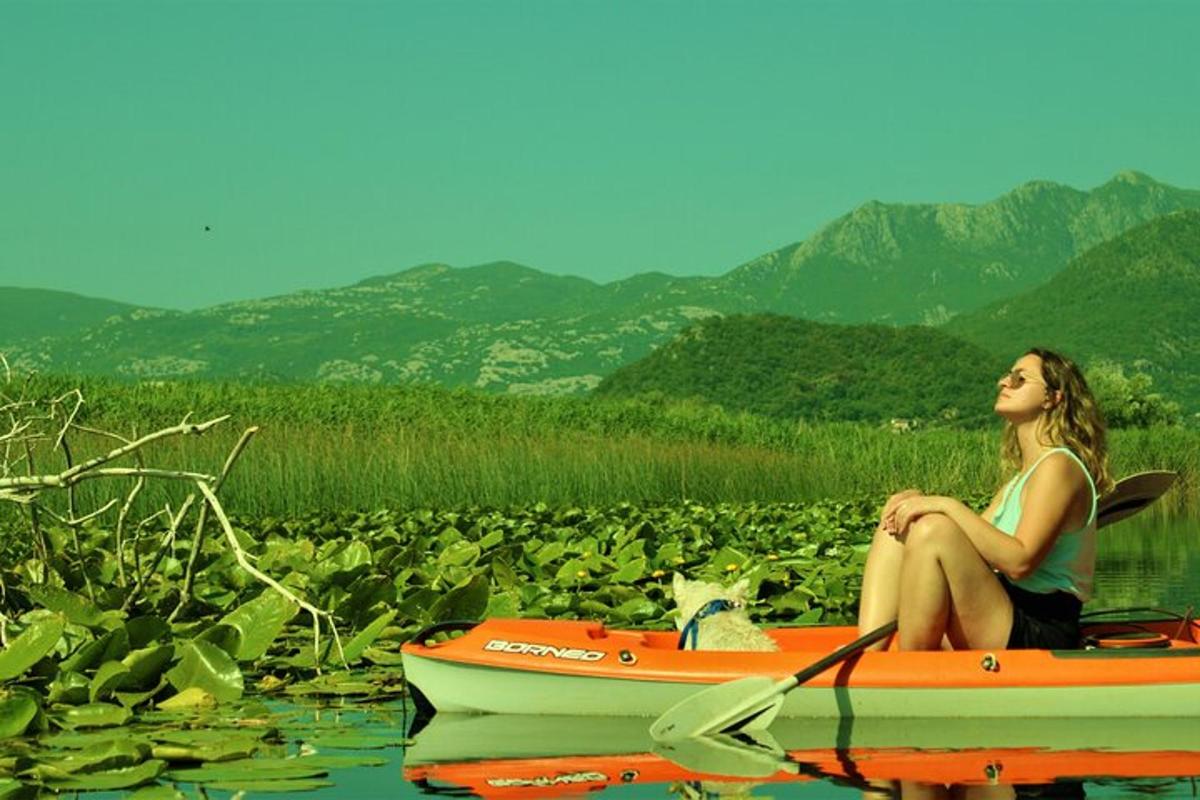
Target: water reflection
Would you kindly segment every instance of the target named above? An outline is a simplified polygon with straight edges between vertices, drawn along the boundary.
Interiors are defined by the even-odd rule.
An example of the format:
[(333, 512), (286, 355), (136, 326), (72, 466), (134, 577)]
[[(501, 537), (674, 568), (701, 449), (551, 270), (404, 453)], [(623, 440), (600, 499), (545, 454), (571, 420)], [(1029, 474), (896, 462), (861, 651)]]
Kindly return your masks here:
[(769, 732), (713, 737), (665, 746), (650, 740), (647, 719), (438, 715), (416, 734), (405, 756), (405, 778), (425, 793), (490, 798), (568, 797), (599, 791), (621, 797), (666, 797), (672, 792), (685, 797), (797, 797), (833, 791), (866, 798), (997, 797), (1035, 796), (1080, 797), (1102, 777), (1132, 788), (1149, 779), (1170, 779), (1153, 793), (1194, 798), (1192, 778), (1200, 775), (1200, 727), (1194, 719), (1130, 720), (894, 720), (888, 721), (776, 720)]

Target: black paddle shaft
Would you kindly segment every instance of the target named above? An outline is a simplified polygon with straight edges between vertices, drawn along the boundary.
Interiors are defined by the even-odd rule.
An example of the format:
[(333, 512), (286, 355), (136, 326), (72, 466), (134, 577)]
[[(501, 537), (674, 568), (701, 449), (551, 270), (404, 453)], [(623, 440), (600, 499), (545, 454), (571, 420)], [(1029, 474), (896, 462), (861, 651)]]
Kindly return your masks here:
[(871, 631), (863, 636), (831, 653), (823, 658), (794, 674), (798, 686), (834, 665), (860, 652), (870, 645), (891, 635), (897, 630), (898, 622), (894, 620)]
[[(872, 644), (889, 636), (897, 630), (898, 622), (893, 620), (831, 653), (823, 658), (794, 674), (795, 684), (775, 694), (776, 698), (804, 683), (832, 666), (857, 654)], [(739, 730), (759, 716), (771, 710), (771, 702), (756, 704), (749, 709), (749, 713), (736, 719), (721, 729), (721, 733), (731, 733)]]

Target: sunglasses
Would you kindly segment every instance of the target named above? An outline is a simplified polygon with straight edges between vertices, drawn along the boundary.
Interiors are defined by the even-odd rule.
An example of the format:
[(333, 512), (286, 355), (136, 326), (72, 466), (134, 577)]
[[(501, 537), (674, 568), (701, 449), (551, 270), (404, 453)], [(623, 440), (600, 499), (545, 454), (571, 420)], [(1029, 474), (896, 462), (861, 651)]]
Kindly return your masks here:
[(1015, 389), (1021, 388), (1026, 382), (1037, 383), (1046, 386), (1047, 384), (1041, 380), (1027, 376), (1020, 370), (1014, 369), (1001, 377), (1001, 381), (1007, 383), (1010, 388)]

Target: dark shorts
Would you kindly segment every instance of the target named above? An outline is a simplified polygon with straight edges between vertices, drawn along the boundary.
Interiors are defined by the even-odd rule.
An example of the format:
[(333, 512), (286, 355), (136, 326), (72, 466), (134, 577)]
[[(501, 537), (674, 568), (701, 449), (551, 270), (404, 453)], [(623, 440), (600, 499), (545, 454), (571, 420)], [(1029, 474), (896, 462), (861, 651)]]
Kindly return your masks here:
[(1079, 620), (1082, 604), (1078, 598), (1068, 592), (1036, 593), (1019, 588), (1000, 575), (1001, 582), (1013, 604), (1013, 621), (1007, 649), (1077, 649), (1080, 645), (1080, 631)]

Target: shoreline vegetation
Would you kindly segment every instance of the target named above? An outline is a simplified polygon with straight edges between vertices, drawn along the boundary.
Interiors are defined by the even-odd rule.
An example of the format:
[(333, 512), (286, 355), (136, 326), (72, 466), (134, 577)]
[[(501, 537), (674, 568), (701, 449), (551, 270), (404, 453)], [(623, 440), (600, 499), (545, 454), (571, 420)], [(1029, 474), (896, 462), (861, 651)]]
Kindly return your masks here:
[[(430, 386), (386, 386), (171, 381), (130, 383), (110, 379), (39, 375), (25, 395), (45, 398), (80, 386), (86, 402), (79, 419), (88, 425), (128, 435), (178, 423), (190, 410), (194, 422), (228, 412), (230, 419), (199, 439), (164, 443), (156, 455), (167, 467), (205, 464), (217, 469), (246, 426), (261, 428), (221, 492), (230, 510), (241, 517), (296, 516), (323, 509), (353, 510), (522, 506), (538, 502), (554, 506), (604, 506), (624, 502), (775, 503), (883, 496), (909, 486), (965, 498), (987, 496), (1007, 478), (998, 461), (1000, 423), (981, 429), (934, 427), (903, 431), (890, 423), (786, 422), (695, 403), (649, 399), (619, 400), (571, 397), (514, 397)], [(1110, 430), (1110, 451), (1114, 476), (1152, 469), (1178, 470), (1182, 480), (1149, 512), (1163, 517), (1200, 516), (1200, 432), (1177, 427)], [(107, 450), (111, 442), (77, 435), (80, 459)], [(147, 486), (146, 502), (161, 505), (170, 489)], [(86, 503), (91, 486), (80, 486), (80, 500)]]

